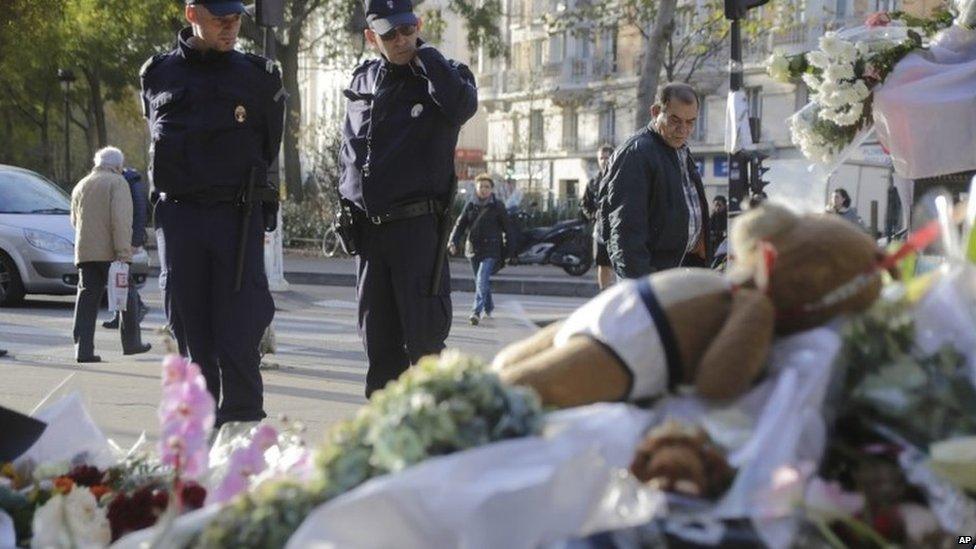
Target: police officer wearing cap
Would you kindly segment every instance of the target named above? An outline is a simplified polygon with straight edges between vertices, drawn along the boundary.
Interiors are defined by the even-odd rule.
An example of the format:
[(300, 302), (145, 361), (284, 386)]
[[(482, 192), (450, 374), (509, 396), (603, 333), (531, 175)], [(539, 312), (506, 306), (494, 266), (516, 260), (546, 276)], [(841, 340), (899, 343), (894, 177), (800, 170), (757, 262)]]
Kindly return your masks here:
[[(259, 342), (275, 311), (263, 265), (263, 230), (274, 230), (277, 212), (276, 191), (267, 184), (269, 167), (278, 155), (282, 132), (285, 95), (277, 67), (266, 58), (234, 50), (245, 6), (240, 1), (186, 0), (185, 16), (190, 25), (179, 32), (176, 49), (149, 59), (142, 69), (142, 98), (151, 136), (150, 176), (157, 200), (154, 212), (157, 228), (164, 241), (162, 263), (167, 274), (163, 289), (169, 322), (181, 328), (175, 331), (181, 347), (201, 367), (209, 390), (219, 404), (215, 420), (218, 425), (234, 421), (256, 421), (264, 418)], [(240, 288), (235, 288), (238, 253), (244, 254)]]
[[(453, 200), (454, 154), (460, 128), (477, 111), (477, 92), (472, 72), (464, 65), (444, 57), (439, 51), (419, 38), (421, 24), (409, 0), (369, 0), (365, 7), (367, 26), (365, 37), (381, 57), (368, 60), (355, 69), (351, 83), (344, 93), (348, 101), (340, 158), (342, 173), (339, 193), (355, 219), (358, 277), (359, 327), (368, 359), (366, 396), (383, 387), (424, 355), (441, 352), (450, 329), (452, 314), (448, 262), (438, 260), (438, 250), (451, 226), (443, 213)], [(431, 285), (434, 275), (441, 279)]]

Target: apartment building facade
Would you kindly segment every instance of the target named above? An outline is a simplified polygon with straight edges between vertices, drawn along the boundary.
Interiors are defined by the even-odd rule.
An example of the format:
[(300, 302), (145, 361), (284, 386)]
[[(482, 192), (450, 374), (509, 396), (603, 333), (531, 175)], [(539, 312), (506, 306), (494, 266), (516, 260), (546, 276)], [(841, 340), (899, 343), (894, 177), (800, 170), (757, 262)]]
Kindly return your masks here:
[[(636, 92), (644, 37), (635, 28), (582, 29), (554, 34), (548, 32), (542, 16), (567, 10), (566, 0), (506, 0), (502, 31), (510, 52), (508, 59), (482, 60), (479, 78), (481, 103), (487, 118), (487, 163), (490, 171), (519, 185), (542, 206), (573, 205), (581, 196), (587, 180), (597, 173), (596, 154), (601, 144), (618, 145), (635, 131)], [(888, 163), (877, 142), (868, 142), (827, 181), (792, 181), (818, 177), (806, 170), (807, 163), (791, 141), (786, 119), (806, 103), (809, 95), (802, 85), (779, 84), (766, 76), (762, 63), (775, 48), (798, 52), (812, 49), (825, 31), (858, 24), (871, 12), (900, 9), (923, 14), (941, 2), (930, 0), (807, 0), (793, 4), (787, 23), (779, 23), (761, 39), (744, 43), (744, 83), (752, 115), (761, 118), (761, 133), (757, 147), (769, 154), (770, 177), (789, 181), (784, 193), (807, 192), (806, 202), (824, 204), (827, 194), (836, 186), (845, 186), (865, 212), (873, 206), (883, 214), (887, 201), (890, 171)], [(726, 98), (728, 91), (727, 52), (721, 52), (690, 81), (702, 95), (699, 122), (690, 142), (710, 197), (727, 192), (728, 164), (724, 148)], [(759, 17), (775, 17), (776, 1), (759, 8)]]

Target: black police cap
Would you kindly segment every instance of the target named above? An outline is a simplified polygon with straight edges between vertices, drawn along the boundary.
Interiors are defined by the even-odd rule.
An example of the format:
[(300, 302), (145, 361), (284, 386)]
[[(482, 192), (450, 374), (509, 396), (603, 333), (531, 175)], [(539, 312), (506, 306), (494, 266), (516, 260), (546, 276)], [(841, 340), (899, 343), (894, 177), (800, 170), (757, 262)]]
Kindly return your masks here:
[(202, 5), (212, 14), (219, 17), (234, 14), (242, 14), (246, 11), (242, 1), (226, 0), (185, 0), (186, 5)]
[(411, 0), (367, 0), (365, 10), (367, 23), (372, 30), (380, 34), (384, 34), (399, 26), (417, 24), (418, 20), (413, 11), (413, 5)]

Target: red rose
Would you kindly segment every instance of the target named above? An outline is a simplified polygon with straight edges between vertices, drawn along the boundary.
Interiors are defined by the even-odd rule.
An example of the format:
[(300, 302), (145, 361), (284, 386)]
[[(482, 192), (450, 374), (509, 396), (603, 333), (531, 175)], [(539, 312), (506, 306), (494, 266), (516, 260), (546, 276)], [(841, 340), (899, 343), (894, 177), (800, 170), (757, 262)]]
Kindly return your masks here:
[(86, 465), (78, 465), (71, 470), (66, 476), (72, 479), (79, 486), (91, 487), (102, 483), (104, 473), (94, 466)]
[(187, 510), (195, 510), (201, 508), (203, 505), (207, 494), (206, 489), (197, 483), (192, 481), (188, 481), (183, 486), (180, 495), (182, 503)]

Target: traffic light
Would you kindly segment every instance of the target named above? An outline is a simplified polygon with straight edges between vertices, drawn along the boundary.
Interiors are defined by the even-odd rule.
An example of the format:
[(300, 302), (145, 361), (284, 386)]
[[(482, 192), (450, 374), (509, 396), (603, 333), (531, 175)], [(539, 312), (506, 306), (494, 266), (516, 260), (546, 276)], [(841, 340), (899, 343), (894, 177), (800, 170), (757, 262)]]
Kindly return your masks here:
[(763, 167), (762, 163), (769, 155), (756, 151), (751, 151), (749, 161), (749, 189), (752, 195), (762, 193), (764, 188), (769, 182), (762, 179), (762, 176), (770, 169), (767, 167)]
[(767, 3), (770, 0), (725, 0), (724, 3), (725, 18), (731, 20), (735, 20), (744, 18), (748, 10), (758, 7)]

